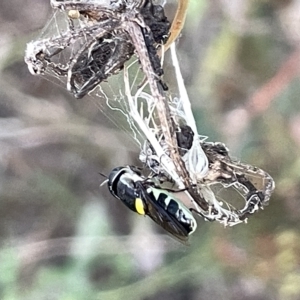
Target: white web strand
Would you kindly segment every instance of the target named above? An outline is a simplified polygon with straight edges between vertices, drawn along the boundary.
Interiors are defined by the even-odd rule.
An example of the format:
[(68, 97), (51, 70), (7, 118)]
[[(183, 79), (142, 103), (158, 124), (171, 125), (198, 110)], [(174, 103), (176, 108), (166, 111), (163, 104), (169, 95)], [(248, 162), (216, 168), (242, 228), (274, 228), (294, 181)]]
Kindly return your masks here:
[(194, 138), (192, 147), (188, 153), (188, 159), (185, 159), (185, 163), (186, 167), (190, 174), (192, 181), (196, 183), (197, 179), (201, 179), (207, 174), (208, 170), (208, 160), (204, 152), (201, 147), (201, 141), (199, 137), (195, 120), (192, 111), (191, 106), (182, 75), (180, 69), (178, 59), (176, 54), (175, 43), (170, 46), (172, 60), (176, 76), (179, 92), (180, 98), (180, 102), (182, 106), (186, 123), (191, 128), (194, 133)]
[[(267, 204), (274, 187), (273, 179), (264, 171), (255, 167), (232, 160), (225, 148), (225, 155), (213, 149), (214, 143), (204, 143), (205, 137), (198, 135), (196, 124), (189, 99), (181, 73), (174, 42), (171, 46), (171, 55), (179, 92), (179, 97), (158, 108), (157, 100), (162, 98), (149, 93), (149, 79), (133, 93), (132, 91), (136, 88), (139, 74), (143, 75), (141, 70), (134, 71), (133, 63), (124, 68), (124, 78), (120, 75), (116, 81), (116, 74), (113, 80), (96, 86), (92, 91), (88, 92), (89, 96), (100, 110), (119, 127), (125, 128), (120, 120), (124, 117), (115, 115), (116, 110), (124, 116), (132, 132), (131, 136), (141, 148), (141, 143), (147, 138), (151, 146), (145, 144), (144, 153), (146, 163), (152, 171), (151, 161), (153, 162), (158, 174), (162, 170), (174, 180), (180, 189), (185, 186), (176, 164), (183, 161), (188, 172), (185, 177), (190, 179), (197, 188), (200, 196), (208, 204), (208, 209), (203, 210), (186, 192), (191, 200), (191, 207), (207, 220), (217, 221), (226, 225), (233, 225), (246, 221), (240, 216), (245, 213), (244, 217), (252, 213)], [(97, 25), (90, 27), (86, 19), (81, 20), (59, 19), (61, 12), (56, 11), (46, 26), (41, 38), (28, 44), (25, 60), (33, 74), (48, 74), (52, 78), (66, 86), (66, 80), (69, 84), (72, 74), (72, 61), (83, 47), (87, 48), (94, 41), (86, 36), (85, 27), (93, 28), (93, 33), (98, 37), (103, 36), (105, 29)], [(194, 134), (192, 146), (183, 157), (170, 157), (170, 152), (174, 147), (162, 131), (161, 119), (156, 116), (165, 112), (170, 109), (170, 115), (167, 120), (171, 118), (180, 125), (181, 121), (191, 128)], [(217, 184), (221, 184), (225, 189), (232, 187), (242, 196), (246, 203), (244, 208), (239, 210), (224, 200), (218, 201), (219, 196), (214, 194), (213, 189)], [(215, 163), (222, 163), (233, 171), (226, 183), (214, 173)], [(245, 179), (247, 184), (237, 180), (237, 174)], [(40, 54), (46, 54), (49, 59), (43, 60)], [(107, 114), (106, 105), (114, 112)], [(168, 122), (165, 122), (165, 131), (168, 131)], [(209, 154), (205, 145), (214, 152)], [(54, 4), (61, 5), (61, 1), (53, 1)], [(207, 155), (212, 155), (209, 165)], [(250, 189), (253, 184), (255, 193)]]
[[(124, 67), (124, 74), (125, 94), (127, 97), (129, 108), (128, 112), (133, 121), (136, 125), (142, 131), (154, 150), (151, 156), (146, 158), (150, 160), (155, 160), (166, 173), (179, 185), (180, 176), (177, 173), (173, 162), (167, 154), (159, 141), (158, 130), (155, 126), (152, 115), (155, 108), (153, 97), (144, 91), (146, 82), (133, 96), (128, 72), (131, 66)], [(207, 220), (220, 222), (226, 226), (231, 226), (242, 222), (234, 209), (231, 209), (232, 206), (225, 201), (218, 201), (213, 191), (211, 190), (210, 186), (216, 183), (205, 184), (201, 183), (200, 176), (196, 173), (197, 165), (192, 171), (188, 170), (196, 180), (196, 184), (200, 193), (210, 208), (206, 212), (193, 200), (187, 191), (186, 194), (190, 200), (189, 208), (192, 208)], [(199, 169), (208, 171), (208, 161), (206, 156), (201, 147), (201, 142), (204, 140), (199, 137), (192, 112), (190, 103), (184, 85), (183, 81), (181, 76), (177, 76), (178, 84), (181, 89), (180, 95), (184, 95), (185, 109), (181, 109), (181, 100), (176, 107), (171, 106), (171, 110), (173, 115), (186, 121), (189, 120), (189, 124), (193, 126), (196, 131), (196, 138), (193, 143), (194, 147), (188, 151), (184, 158), (185, 161), (191, 164), (198, 164)], [(147, 114), (144, 118), (142, 109), (138, 110), (141, 98), (145, 100)], [(149, 126), (152, 120), (152, 127)], [(175, 67), (179, 68), (178, 63)], [(200, 149), (199, 153), (196, 149)]]
[(148, 126), (138, 111), (137, 104), (138, 94), (133, 98), (131, 94), (130, 84), (129, 80), (128, 71), (127, 67), (124, 68), (124, 73), (125, 93), (127, 97), (130, 109), (130, 114), (131, 116), (142, 131), (147, 139), (151, 144), (155, 151), (157, 156), (157, 159), (165, 170), (177, 184), (179, 188), (184, 187), (183, 183), (180, 178), (180, 176), (176, 173), (176, 169), (173, 162), (168, 155), (166, 155), (160, 144), (156, 138), (154, 133)]
[[(215, 195), (209, 186), (202, 183), (202, 179), (206, 176), (209, 170), (209, 165), (208, 160), (201, 146), (201, 144), (205, 138), (199, 135), (189, 99), (181, 72), (175, 48), (175, 42), (170, 46), (172, 61), (176, 76), (180, 99), (179, 104), (176, 108), (177, 110), (177, 114), (184, 118), (188, 126), (190, 126), (194, 133), (194, 138), (192, 148), (187, 152), (183, 158), (191, 179), (196, 184), (201, 194), (211, 208), (214, 208), (214, 213), (211, 212), (211, 209), (207, 212), (202, 213), (204, 217), (210, 220), (216, 220), (225, 225), (231, 226), (242, 222), (236, 212), (235, 212), (230, 209), (223, 208), (223, 202), (225, 202), (228, 208), (232, 206), (225, 201), (218, 201), (215, 196)], [(182, 111), (179, 110), (181, 105)]]

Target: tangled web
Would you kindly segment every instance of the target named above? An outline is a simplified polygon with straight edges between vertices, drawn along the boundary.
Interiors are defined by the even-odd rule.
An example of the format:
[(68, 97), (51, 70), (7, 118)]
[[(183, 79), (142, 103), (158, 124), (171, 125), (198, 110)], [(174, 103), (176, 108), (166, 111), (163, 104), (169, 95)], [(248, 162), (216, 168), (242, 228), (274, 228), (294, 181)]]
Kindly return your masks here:
[[(159, 57), (158, 52), (165, 53), (163, 44), (167, 41), (171, 24), (165, 16), (164, 7), (151, 1), (98, 0), (64, 1), (50, 0), (55, 13), (41, 36), (27, 45), (25, 60), (32, 74), (49, 75), (62, 84), (77, 98), (90, 97), (99, 109), (103, 110), (109, 106), (117, 123), (118, 118), (115, 111), (121, 112), (126, 119), (135, 140), (140, 147), (140, 159), (149, 175), (134, 177), (134, 168), (128, 171), (133, 178), (140, 178), (135, 182), (151, 182), (150, 187), (159, 186), (162, 190), (171, 185), (176, 185), (178, 189), (184, 189), (188, 200), (184, 200), (185, 207), (209, 221), (217, 221), (226, 225), (233, 225), (246, 221), (251, 214), (267, 205), (274, 187), (274, 182), (270, 175), (261, 169), (235, 160), (230, 157), (228, 148), (221, 142), (207, 142), (205, 137), (199, 135), (181, 73), (174, 43), (170, 46), (174, 72), (177, 81), (178, 97), (172, 97), (168, 90), (168, 86), (163, 79), (163, 55)], [(242, 204), (237, 207), (223, 198), (232, 198), (232, 190), (241, 199)], [(175, 222), (183, 222), (178, 213), (186, 210), (180, 206), (176, 211)], [(146, 193), (146, 184), (140, 184), (138, 188)], [(148, 212), (149, 216), (163, 226), (154, 215)], [(118, 76), (118, 80), (110, 81), (111, 76)], [(163, 215), (168, 212), (164, 208)]]

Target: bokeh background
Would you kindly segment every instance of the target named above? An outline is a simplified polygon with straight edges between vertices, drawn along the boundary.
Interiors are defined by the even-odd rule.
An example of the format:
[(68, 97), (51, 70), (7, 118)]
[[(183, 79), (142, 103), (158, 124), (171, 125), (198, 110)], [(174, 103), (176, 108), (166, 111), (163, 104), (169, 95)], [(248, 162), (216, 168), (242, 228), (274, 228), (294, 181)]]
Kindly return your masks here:
[[(253, 215), (247, 223), (226, 229), (218, 223), (208, 223), (198, 217), (198, 228), (188, 248), (164, 235), (151, 220), (134, 214), (110, 195), (106, 186), (98, 187), (103, 180), (98, 172), (107, 174), (116, 166), (138, 163), (138, 148), (128, 133), (119, 129), (127, 126), (118, 121), (118, 114), (107, 109), (102, 113), (88, 97), (77, 101), (66, 90), (50, 81), (30, 75), (23, 59), (26, 43), (37, 37), (52, 14), (48, 0), (3, 0), (0, 5), (0, 253), (0, 298), (4, 300), (25, 299), (53, 300), (88, 299), (171, 299), (175, 300), (184, 299), (282, 299), (293, 300), (300, 299), (300, 231), (300, 80), (300, 0), (190, 0), (186, 25), (177, 46), (180, 63), (200, 133), (209, 137), (209, 141), (222, 141), (230, 148), (232, 156), (259, 167), (270, 173), (276, 181), (276, 189), (267, 208)], [(167, 15), (172, 19), (177, 2), (168, 0), (166, 6)], [(165, 65), (166, 78), (172, 78), (171, 69)]]

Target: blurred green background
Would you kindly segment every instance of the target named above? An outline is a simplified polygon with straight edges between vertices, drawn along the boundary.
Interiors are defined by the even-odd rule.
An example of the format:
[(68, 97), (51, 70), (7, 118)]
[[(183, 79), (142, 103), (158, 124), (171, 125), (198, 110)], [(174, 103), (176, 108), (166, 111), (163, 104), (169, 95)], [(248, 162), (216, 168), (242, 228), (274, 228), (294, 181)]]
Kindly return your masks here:
[[(26, 43), (36, 38), (52, 13), (48, 0), (3, 0), (0, 5), (0, 246), (0, 298), (4, 300), (25, 299), (53, 300), (90, 299), (248, 299), (282, 299), (293, 300), (300, 299), (300, 106), (299, 102), (300, 40), (300, 0), (282, 0), (190, 0), (187, 22), (177, 46), (180, 62), (200, 134), (207, 135), (210, 141), (222, 141), (228, 146), (233, 156), (264, 169), (272, 175), (276, 183), (276, 189), (267, 208), (253, 215), (247, 223), (227, 229), (217, 223), (209, 223), (198, 217), (198, 227), (189, 247), (179, 244), (167, 236), (149, 219), (134, 214), (110, 195), (106, 186), (98, 188), (103, 179), (97, 172), (108, 174), (116, 166), (138, 163), (138, 148), (129, 136), (114, 125), (105, 115), (110, 114), (118, 121), (118, 114), (107, 109), (102, 114), (88, 98), (76, 100), (64, 89), (43, 78), (31, 76), (23, 60)], [(167, 1), (166, 10), (171, 20), (177, 5), (174, 1)], [(172, 85), (171, 67), (165, 66), (166, 80)]]

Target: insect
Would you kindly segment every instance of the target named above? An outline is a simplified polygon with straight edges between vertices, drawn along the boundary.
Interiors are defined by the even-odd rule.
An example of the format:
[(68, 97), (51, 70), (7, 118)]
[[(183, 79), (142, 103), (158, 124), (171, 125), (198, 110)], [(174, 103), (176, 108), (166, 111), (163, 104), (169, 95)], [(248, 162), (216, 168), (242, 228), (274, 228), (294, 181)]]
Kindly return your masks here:
[[(164, 14), (163, 6), (154, 5), (152, 0), (132, 0), (106, 1), (102, 2), (83, 0), (79, 1), (71, 0), (60, 1), (56, 0), (51, 0), (52, 7), (63, 11), (69, 11), (69, 29), (59, 35), (29, 43), (26, 51), (25, 60), (33, 74), (42, 74), (49, 71), (60, 77), (67, 77), (67, 89), (73, 93), (75, 97), (80, 98), (92, 91), (104, 80), (124, 67), (124, 63), (132, 56), (133, 52), (137, 54), (142, 70), (146, 77), (149, 88), (155, 104), (155, 113), (159, 119), (160, 127), (169, 148), (168, 154), (174, 166), (168, 171), (181, 188), (190, 186), (189, 175), (180, 157), (175, 132), (170, 124), (171, 116), (168, 99), (165, 92), (167, 87), (160, 78), (163, 72), (157, 50), (158, 45), (165, 41), (169, 33), (170, 24)], [(62, 63), (58, 54), (67, 59)], [(78, 20), (80, 26), (74, 26)], [(77, 13), (73, 13), (74, 9)]]
[[(148, 140), (145, 145), (140, 157), (147, 167), (156, 174), (161, 182), (175, 182), (179, 189), (186, 189), (194, 205), (195, 211), (206, 219), (232, 225), (242, 222), (250, 214), (267, 204), (274, 187), (273, 179), (263, 170), (232, 160), (224, 143), (206, 143), (198, 134), (187, 93), (182, 91), (179, 101), (169, 100), (165, 91), (166, 87), (161, 78), (163, 72), (157, 52), (160, 44), (165, 42), (169, 33), (170, 24), (166, 17), (162, 6), (153, 4), (153, 0), (107, 0), (103, 1), (89, 0), (51, 0), (52, 7), (64, 11), (68, 11), (67, 18), (69, 26), (66, 31), (60, 31), (58, 35), (28, 43), (25, 59), (32, 73), (39, 74), (50, 71), (60, 78), (67, 78), (67, 88), (79, 99), (92, 91), (104, 80), (124, 68), (124, 79), (127, 68), (125, 63), (136, 52), (142, 69), (146, 76), (150, 94), (143, 103), (139, 101), (140, 90), (133, 98), (129, 82), (124, 86), (129, 105), (128, 117), (133, 119)], [(129, 198), (144, 200), (150, 198), (155, 205), (165, 189), (159, 188), (160, 195), (153, 181), (140, 175), (134, 168), (123, 167), (129, 177), (139, 176), (135, 183), (139, 196)], [(218, 201), (210, 187), (220, 183), (224, 188), (233, 187), (240, 193), (245, 201), (245, 207), (239, 210), (229, 204)], [(180, 0), (175, 25), (184, 21), (187, 0)], [(159, 212), (167, 218), (174, 217), (165, 206)], [(171, 29), (170, 40), (180, 32), (180, 27)], [(184, 86), (176, 68), (174, 63), (179, 87)], [(142, 104), (148, 113), (147, 123), (143, 113)], [(153, 218), (157, 215), (150, 211), (149, 216)], [(185, 211), (184, 215), (189, 216), (190, 212)], [(182, 225), (180, 219), (174, 219)], [(179, 205), (181, 201), (173, 200)], [(157, 217), (156, 222), (162, 225)]]
[[(264, 206), (268, 205), (270, 197), (275, 187), (274, 181), (270, 175), (261, 169), (232, 159), (229, 154), (229, 150), (223, 143), (217, 142), (208, 142), (202, 141), (201, 146), (209, 162), (209, 168), (207, 174), (203, 177), (198, 179), (198, 185), (199, 189), (212, 187), (218, 184), (225, 188), (233, 187), (243, 198), (245, 202), (244, 207), (237, 209), (229, 203), (225, 202), (228, 209), (226, 213), (226, 207), (218, 207), (219, 202), (215, 201), (208, 203), (211, 207), (211, 220), (219, 219), (224, 221), (227, 217), (226, 223), (231, 225), (241, 222), (260, 208), (263, 209)], [(150, 169), (156, 174), (161, 181), (172, 181), (161, 168), (155, 157), (155, 152), (152, 146), (146, 141), (140, 155), (140, 160)], [(192, 143), (194, 133), (188, 125), (181, 125), (176, 132), (177, 141), (180, 149), (181, 156), (189, 155)]]
[[(25, 60), (33, 74), (43, 74), (47, 69), (59, 76), (67, 76), (67, 88), (77, 98), (83, 97), (111, 75), (117, 73), (124, 67), (124, 63), (132, 57), (137, 46), (133, 39), (131, 29), (141, 33), (141, 38), (146, 48), (143, 54), (149, 57), (151, 67), (158, 78), (163, 74), (156, 48), (167, 40), (170, 27), (170, 23), (166, 17), (162, 6), (153, 4), (151, 0), (139, 1), (112, 1), (108, 6), (104, 3), (93, 1), (65, 1), (51, 0), (51, 5), (55, 8), (68, 11), (69, 30), (56, 37), (29, 43), (26, 52)], [(62, 52), (69, 57), (64, 63), (57, 63), (54, 58)], [(157, 80), (163, 87), (167, 88), (160, 79)], [(77, 19), (81, 26), (73, 24)], [(75, 42), (78, 49), (74, 50)]]
[(196, 230), (197, 224), (191, 212), (180, 200), (175, 198), (170, 192), (155, 185), (154, 182), (142, 176), (138, 168), (131, 166), (124, 167), (118, 167), (112, 170), (108, 178), (108, 186), (109, 190), (114, 197), (120, 200), (131, 210), (141, 215), (147, 215), (154, 221), (181, 242), (186, 243), (190, 235)]

